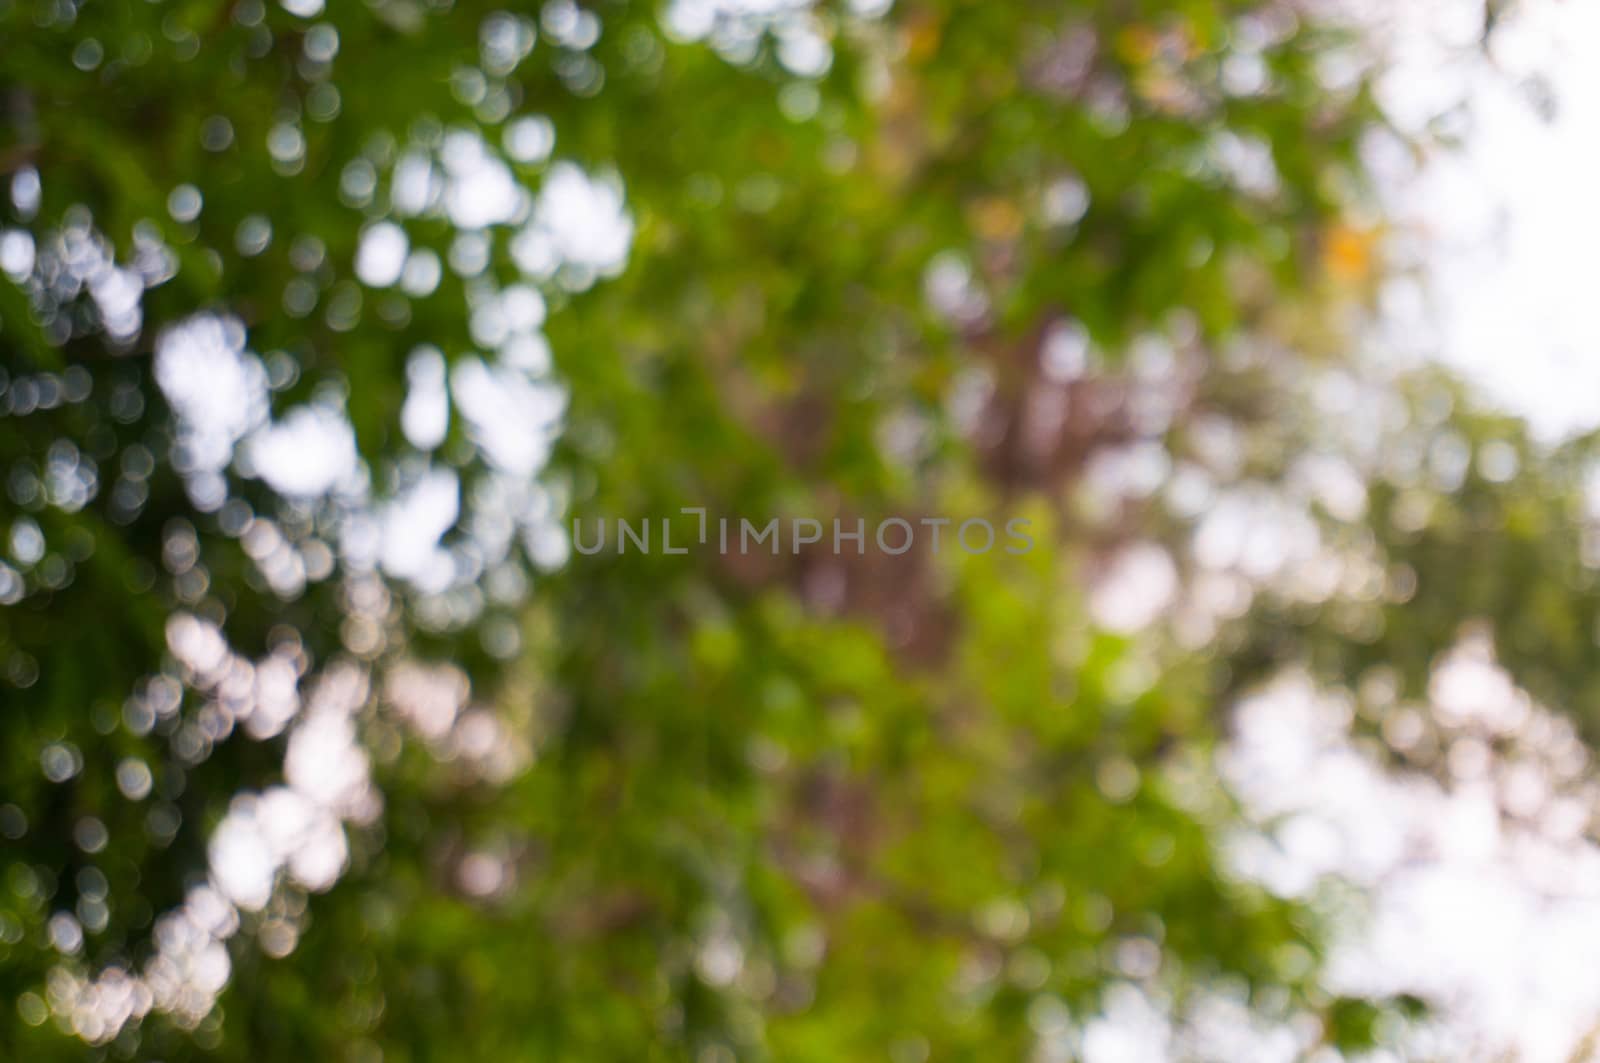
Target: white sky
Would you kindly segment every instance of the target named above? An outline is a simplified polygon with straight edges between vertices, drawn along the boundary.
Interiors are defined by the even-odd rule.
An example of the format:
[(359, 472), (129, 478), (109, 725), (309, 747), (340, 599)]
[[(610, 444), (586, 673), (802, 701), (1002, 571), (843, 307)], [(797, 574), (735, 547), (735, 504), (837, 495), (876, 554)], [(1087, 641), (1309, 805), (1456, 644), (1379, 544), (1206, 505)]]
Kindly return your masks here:
[[(1399, 214), (1419, 227), (1423, 298), (1392, 299), (1386, 323), (1386, 343), (1393, 354), (1432, 356), (1464, 372), (1492, 403), (1526, 416), (1544, 439), (1555, 439), (1600, 425), (1600, 317), (1595, 296), (1595, 260), (1600, 238), (1600, 4), (1578, 0), (1526, 0), (1501, 26), (1488, 64), (1478, 49), (1482, 0), (1359, 0), (1392, 28), (1398, 66), (1383, 86), (1382, 102), (1406, 126), (1413, 127), (1448, 101), (1467, 99), (1461, 151), (1433, 158), (1418, 179), (1394, 190)], [(1529, 80), (1534, 74), (1545, 78), (1557, 109), (1548, 121), (1540, 116)]]

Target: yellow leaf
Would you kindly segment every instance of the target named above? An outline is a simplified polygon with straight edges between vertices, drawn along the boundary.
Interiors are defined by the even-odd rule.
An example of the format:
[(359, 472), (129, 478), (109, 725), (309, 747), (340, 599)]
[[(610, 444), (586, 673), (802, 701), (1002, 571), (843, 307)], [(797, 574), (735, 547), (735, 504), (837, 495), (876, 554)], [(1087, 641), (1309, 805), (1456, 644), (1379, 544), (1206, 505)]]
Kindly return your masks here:
[(1339, 282), (1352, 284), (1361, 282), (1371, 275), (1377, 236), (1376, 230), (1341, 224), (1335, 226), (1329, 233), (1325, 242), (1323, 257), (1324, 267), (1330, 276)]
[(1158, 53), (1160, 46), (1160, 37), (1152, 28), (1142, 25), (1132, 25), (1121, 30), (1116, 37), (1116, 53), (1127, 63), (1137, 66), (1148, 64)]
[(1022, 230), (1023, 214), (1014, 203), (1002, 197), (992, 196), (977, 200), (969, 206), (968, 213), (970, 223), (979, 236), (989, 240), (1003, 240), (1013, 238)]

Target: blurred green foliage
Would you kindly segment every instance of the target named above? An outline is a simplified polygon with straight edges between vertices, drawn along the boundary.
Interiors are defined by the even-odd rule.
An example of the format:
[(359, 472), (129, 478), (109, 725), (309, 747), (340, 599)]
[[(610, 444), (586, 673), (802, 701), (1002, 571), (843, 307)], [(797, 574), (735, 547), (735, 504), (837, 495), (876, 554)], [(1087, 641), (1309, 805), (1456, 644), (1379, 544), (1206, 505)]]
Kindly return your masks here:
[[(1339, 682), (1386, 662), (1419, 683), (1464, 616), (1511, 618), (1516, 662), (1553, 695), (1589, 686), (1594, 607), (1548, 589), (1577, 571), (1565, 494), (1478, 481), (1420, 530), (1391, 535), (1404, 490), (1375, 489), (1365, 533), (1415, 575), (1418, 594), (1385, 610), (1380, 638), (1352, 638), (1336, 604), (1301, 607), (1272, 601), (1210, 645), (1108, 630), (1092, 618), (1084, 588), (1122, 543), (1153, 535), (1181, 554), (1188, 523), (1150, 506), (1106, 511), (1083, 501), (1085, 471), (1106, 449), (1145, 441), (1182, 457), (1220, 420), (1234, 427), (1264, 482), (1317, 441), (1289, 380), (1337, 361), (1328, 310), (1372, 279), (1359, 145), (1383, 126), (1369, 99), (1358, 40), (1281, 2), (899, 3), (880, 15), (831, 4), (761, 18), (718, 5), (708, 41), (656, 5), (598, 2), (593, 40), (570, 3), (518, 15), (473, 1), (99, 4), (8, 0), (0, 9), (0, 163), (14, 191), (2, 224), (43, 250), (76, 217), (130, 262), (143, 244), (170, 250), (176, 271), (145, 290), (137, 335), (109, 337), (89, 296), (0, 280), (0, 354), (13, 405), (0, 420), (0, 533), (32, 521), (48, 552), (15, 570), (27, 589), (0, 611), (0, 828), (0, 1056), (10, 1059), (867, 1059), (1024, 1059), (1130, 979), (1161, 986), (1177, 1011), (1201, 988), (1240, 984), (1268, 1023), (1309, 1012), (1330, 1045), (1369, 1042), (1380, 1004), (1332, 998), (1317, 985), (1318, 919), (1221, 869), (1217, 841), (1234, 816), (1207, 768), (1227, 698), (1270, 666), (1307, 656)], [(393, 167), (409, 147), (469, 128), (491, 146), (528, 114), (551, 120), (556, 157), (619, 177), (634, 230), (626, 271), (590, 286), (541, 282), (567, 420), (545, 480), (578, 518), (659, 519), (695, 505), (717, 514), (1027, 516), (1040, 546), (1032, 554), (840, 559), (598, 554), (545, 571), (518, 555), (529, 594), (442, 624), (396, 579), (378, 647), (351, 637), (348, 572), (274, 594), (220, 514), (197, 509), (170, 457), (176, 434), (150, 362), (159, 330), (205, 310), (238, 315), (254, 352), (283, 352), (294, 371), (271, 398), (278, 413), (336, 389), (379, 497), (395, 490), (415, 450), (399, 431), (409, 352), (430, 343), (455, 362), (478, 350), (468, 318), (477, 290), (522, 279), (509, 225), (489, 225), (485, 272), (453, 269), (425, 296), (362, 286), (352, 270), (365, 224), (393, 214)], [(244, 913), (221, 1003), (194, 1028), (156, 1012), (91, 1050), (43, 1012), (51, 970), (139, 969), (152, 957), (151, 924), (206, 876), (206, 841), (237, 793), (277, 782), (284, 742), (234, 736), (187, 754), (176, 740), (204, 698), (147, 734), (125, 725), (123, 702), (172, 659), (163, 628), (175, 610), (215, 618), (238, 653), (259, 658), (291, 629), (314, 669), (350, 656), (380, 675), (409, 658), (454, 661), (530, 760), (507, 780), (438, 757), (374, 703), (360, 717), (385, 811), (375, 826), (350, 826), (350, 868), (326, 894), (281, 884), (270, 917), (296, 927), (291, 953), (269, 958), (256, 943), (264, 915)], [(336, 538), (334, 513), (286, 501), (235, 467), (227, 491), (301, 540)], [(99, 467), (99, 493), (64, 507), (39, 485), (60, 440)], [(437, 209), (402, 219), (410, 244), (453, 262), (462, 228)], [(82, 911), (86, 882), (107, 909), (73, 956), (51, 944), (51, 914)], [(462, 888), (457, 869), (471, 852), (496, 852), (513, 884), (485, 898)], [(440, 454), (471, 490), (491, 473), (459, 416)], [(86, 379), (88, 398), (18, 411), (19, 381)], [(1085, 364), (1066, 382), (1041, 369), (1040, 349), (1067, 327)], [(155, 456), (138, 505), (118, 507), (111, 488), (139, 452)], [(197, 592), (169, 556), (174, 529), (192, 529), (204, 578)], [(782, 54), (797, 19), (827, 44), (825, 70)], [(131, 756), (153, 771), (153, 795), (130, 801), (113, 774)], [(63, 782), (40, 770), (52, 744), (83, 760)], [(524, 187), (539, 190), (552, 164), (510, 161)], [(204, 201), (190, 221), (171, 204), (182, 185)], [(532, 47), (504, 62), (491, 26)], [(82, 845), (86, 817), (106, 828), (103, 846)], [(28, 174), (40, 178), (38, 207), (21, 209)], [(1041, 394), (1070, 412), (1041, 422)], [(519, 649), (493, 650), (508, 621)]]

